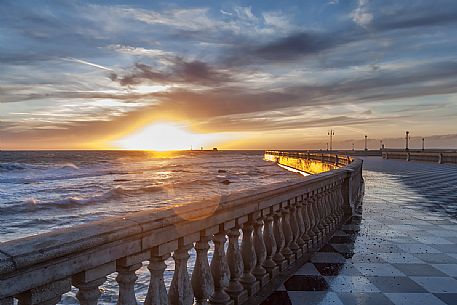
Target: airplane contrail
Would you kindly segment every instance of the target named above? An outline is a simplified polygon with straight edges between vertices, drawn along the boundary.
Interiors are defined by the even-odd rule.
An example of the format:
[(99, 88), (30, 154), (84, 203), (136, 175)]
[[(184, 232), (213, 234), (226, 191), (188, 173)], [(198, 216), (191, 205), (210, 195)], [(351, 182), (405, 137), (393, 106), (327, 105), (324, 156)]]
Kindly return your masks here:
[(64, 60), (71, 61), (87, 65), (98, 68), (104, 70), (114, 72), (114, 70), (107, 67), (106, 67), (93, 63), (79, 59), (71, 57), (67, 58), (64, 58)]

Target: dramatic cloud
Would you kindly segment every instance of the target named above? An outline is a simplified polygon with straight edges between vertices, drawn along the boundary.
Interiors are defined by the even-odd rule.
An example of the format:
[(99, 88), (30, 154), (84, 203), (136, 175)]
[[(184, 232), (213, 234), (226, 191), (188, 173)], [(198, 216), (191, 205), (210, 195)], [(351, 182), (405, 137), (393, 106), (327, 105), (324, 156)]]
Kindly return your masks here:
[(254, 3), (250, 6), (226, 3), (210, 3), (206, 6), (164, 2), (133, 2), (113, 5), (89, 1), (43, 1), (32, 5), (27, 1), (2, 1), (3, 16), (0, 20), (0, 135), (8, 147), (18, 147), (19, 143), (54, 143), (72, 138), (81, 148), (85, 140), (103, 141), (152, 121), (161, 119), (182, 120), (203, 131), (232, 131), (255, 134), (261, 132), (278, 135), (321, 134), (321, 128), (336, 127), (343, 129), (347, 138), (368, 132), (393, 136), (404, 124), (425, 134), (452, 134), (457, 107), (457, 40), (454, 34), (457, 29), (457, 3), (450, 0), (435, 1), (328, 1), (312, 3), (297, 1), (288, 6)]
[(186, 62), (180, 58), (173, 58), (172, 67), (167, 71), (163, 71), (157, 70), (150, 66), (136, 62), (133, 72), (120, 78), (119, 79), (121, 85), (132, 85), (146, 82), (157, 83), (163, 83), (167, 84), (172, 83), (200, 84), (205, 85), (217, 85), (223, 82), (230, 82), (230, 76), (226, 73), (215, 69), (211, 67), (206, 63), (199, 61)]

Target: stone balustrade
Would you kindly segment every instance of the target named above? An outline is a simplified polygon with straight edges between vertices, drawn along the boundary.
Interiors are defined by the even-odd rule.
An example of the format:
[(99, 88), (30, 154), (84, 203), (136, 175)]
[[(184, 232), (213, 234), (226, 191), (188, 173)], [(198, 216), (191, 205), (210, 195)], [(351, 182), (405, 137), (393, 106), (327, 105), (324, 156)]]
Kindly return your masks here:
[[(291, 164), (299, 159), (305, 163), (312, 160), (331, 170), (305, 177), (300, 182), (278, 183), (246, 192), (235, 193), (222, 198), (214, 206), (214, 201), (206, 200), (164, 209), (153, 209), (108, 219), (7, 242), (0, 244), (0, 305), (12, 305), (16, 299), (20, 305), (50, 305), (59, 303), (62, 295), (70, 290), (72, 286), (78, 289), (76, 296), (81, 305), (96, 305), (102, 293), (100, 288), (110, 274), (117, 272), (118, 305), (129, 305), (138, 304), (135, 294), (136, 271), (147, 261), (150, 274), (149, 286), (144, 305), (248, 304), (250, 298), (281, 273), (293, 266), (296, 261), (321, 247), (353, 212), (362, 196), (363, 180), (361, 174), (362, 164), (360, 160), (332, 155), (306, 156), (294, 153), (269, 152), (265, 153), (266, 158), (281, 161), (281, 157), (288, 158)], [(164, 280), (166, 261), (171, 255), (175, 266), (170, 286), (167, 291)], [(189, 252), (192, 247), (196, 250), (195, 264), (191, 275), (188, 268)], [(214, 245), (214, 253), (210, 263), (208, 257), (209, 244), (211, 240)]]
[(452, 163), (457, 164), (457, 152), (442, 152), (436, 151), (438, 152), (428, 151), (384, 151), (382, 154), (383, 159), (400, 159), (408, 161), (417, 161), (436, 162), (441, 164), (446, 163)]

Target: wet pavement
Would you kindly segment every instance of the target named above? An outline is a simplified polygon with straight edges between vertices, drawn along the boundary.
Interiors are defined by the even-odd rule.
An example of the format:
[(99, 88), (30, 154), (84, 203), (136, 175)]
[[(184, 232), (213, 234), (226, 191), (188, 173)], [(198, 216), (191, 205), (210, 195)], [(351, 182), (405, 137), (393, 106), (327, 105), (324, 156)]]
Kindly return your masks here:
[(364, 175), (366, 186), (362, 215), (353, 217), (335, 235), (328, 244), (312, 257), (310, 262), (304, 265), (281, 285), (262, 305), (294, 305), (298, 304), (315, 305), (320, 304), (343, 305), (457, 305), (457, 166), (431, 163), (408, 162), (400, 160), (385, 160), (375, 157), (366, 157), (364, 161)]

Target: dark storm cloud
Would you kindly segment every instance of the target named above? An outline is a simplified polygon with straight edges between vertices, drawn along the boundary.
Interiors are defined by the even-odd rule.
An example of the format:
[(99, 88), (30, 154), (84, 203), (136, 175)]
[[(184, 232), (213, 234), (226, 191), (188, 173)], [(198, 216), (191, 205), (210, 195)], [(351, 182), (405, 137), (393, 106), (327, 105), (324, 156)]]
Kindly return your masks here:
[(132, 72), (124, 76), (111, 77), (114, 79), (118, 79), (121, 85), (131, 85), (143, 83), (185, 83), (209, 85), (217, 85), (221, 83), (229, 82), (231, 79), (227, 73), (219, 71), (212, 67), (208, 64), (201, 61), (185, 61), (180, 58), (175, 58), (173, 61), (173, 67), (167, 71), (162, 71), (148, 65), (140, 63), (136, 63)]
[(309, 31), (289, 34), (289, 35), (277, 38), (268, 42), (247, 43), (244, 41), (234, 44), (229, 56), (225, 56), (222, 62), (229, 66), (238, 66), (270, 63), (291, 62), (299, 60), (303, 57), (308, 56), (312, 56), (328, 50), (331, 50), (356, 40), (360, 33), (357, 28), (347, 32), (313, 32)]
[(457, 1), (446, 1), (442, 2), (428, 1), (419, 5), (413, 5), (400, 7), (396, 10), (378, 14), (374, 19), (374, 28), (380, 30), (409, 29), (438, 26), (444, 26), (452, 24), (457, 24)]
[(292, 60), (304, 55), (314, 54), (335, 47), (339, 44), (345, 41), (337, 36), (323, 33), (298, 33), (292, 35), (253, 49), (252, 56), (259, 57), (268, 60), (281, 60), (285, 59)]

